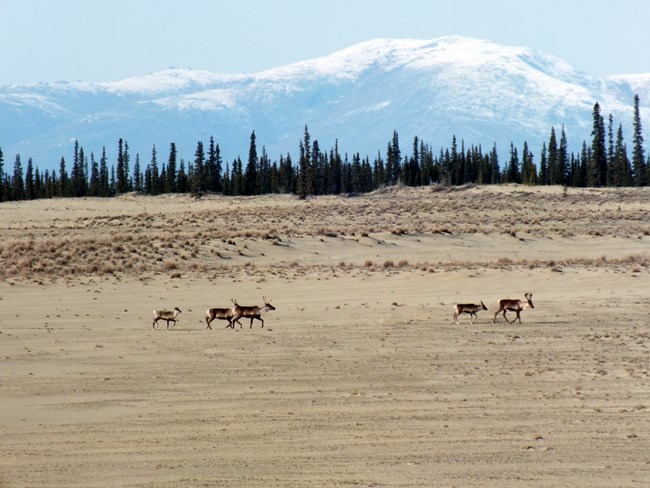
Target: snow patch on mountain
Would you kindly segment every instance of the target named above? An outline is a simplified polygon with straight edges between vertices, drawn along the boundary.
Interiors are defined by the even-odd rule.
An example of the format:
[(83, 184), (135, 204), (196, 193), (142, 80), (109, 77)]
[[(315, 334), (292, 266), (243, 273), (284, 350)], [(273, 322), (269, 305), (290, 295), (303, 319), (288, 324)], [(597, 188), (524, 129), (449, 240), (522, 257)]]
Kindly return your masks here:
[(123, 80), (98, 83), (66, 82), (20, 86), (0, 86), (0, 146), (6, 156), (17, 153), (31, 158), (42, 167), (54, 166), (73, 149), (70, 140), (78, 139), (87, 153), (100, 154), (104, 145), (112, 158), (119, 137), (127, 140), (132, 153), (146, 158), (154, 144), (159, 148), (176, 142), (181, 157), (192, 157), (197, 141), (215, 137), (226, 160), (247, 154), (250, 133), (255, 130), (258, 142), (273, 159), (289, 152), (295, 155), (305, 124), (324, 150), (338, 142), (342, 151), (373, 155), (384, 151), (395, 129), (406, 149), (415, 135), (435, 147), (447, 147), (454, 135), (468, 144), (479, 144), (490, 148), (495, 142), (503, 155), (512, 141), (518, 147), (526, 140), (535, 154), (549, 135), (551, 126), (565, 127), (573, 149), (590, 138), (593, 104), (599, 102), (604, 115), (611, 113), (630, 139), (634, 93), (641, 97), (642, 119), (647, 120), (650, 91), (650, 74), (613, 76), (602, 78), (590, 75), (556, 57), (529, 48), (505, 46), (493, 42), (456, 36), (429, 40), (407, 39), (378, 39), (364, 42), (316, 59), (307, 60), (253, 74), (224, 74), (178, 67)]

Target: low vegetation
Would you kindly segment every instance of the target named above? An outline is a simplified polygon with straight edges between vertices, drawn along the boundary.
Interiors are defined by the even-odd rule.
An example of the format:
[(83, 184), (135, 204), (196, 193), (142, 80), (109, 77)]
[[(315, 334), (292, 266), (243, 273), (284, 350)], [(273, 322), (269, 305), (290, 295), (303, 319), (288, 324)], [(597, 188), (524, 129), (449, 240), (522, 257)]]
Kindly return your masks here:
[[(393, 272), (408, 269), (430, 272), (447, 269), (480, 268), (504, 269), (513, 267), (546, 268), (558, 271), (571, 266), (606, 266), (641, 271), (647, 269), (650, 257), (635, 251), (617, 256), (545, 257), (480, 252), (432, 258), (409, 254), (406, 249), (424, 239), (460, 239), (474, 236), (496, 236), (514, 240), (523, 246), (532, 241), (565, 239), (568, 246), (576, 235), (592, 239), (648, 239), (650, 225), (647, 221), (650, 189), (575, 189), (565, 196), (560, 188), (534, 190), (516, 186), (476, 186), (466, 191), (443, 192), (429, 188), (394, 188), (390, 192), (378, 191), (359, 198), (321, 197), (302, 201), (289, 196), (243, 197), (207, 197), (199, 203), (185, 197), (129, 197), (139, 206), (150, 207), (152, 211), (132, 213), (102, 211), (102, 200), (89, 200), (84, 204), (94, 208), (94, 215), (72, 210), (59, 213), (57, 217), (23, 218), (11, 209), (0, 207), (0, 229), (5, 237), (0, 246), (1, 278), (42, 279), (98, 275), (165, 275), (171, 278), (196, 274), (211, 276), (290, 276), (328, 268), (337, 273)], [(328, 251), (332, 243), (342, 243), (360, 250), (349, 258)], [(66, 207), (66, 200), (56, 200), (56, 206)]]

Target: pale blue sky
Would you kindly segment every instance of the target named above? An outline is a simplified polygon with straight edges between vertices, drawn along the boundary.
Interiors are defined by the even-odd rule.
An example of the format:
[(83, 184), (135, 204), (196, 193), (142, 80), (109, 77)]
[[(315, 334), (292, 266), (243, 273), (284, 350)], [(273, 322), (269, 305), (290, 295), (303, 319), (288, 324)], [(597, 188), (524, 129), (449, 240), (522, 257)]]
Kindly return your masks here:
[(328, 54), (353, 44), (376, 38), (413, 38), (430, 39), (453, 34), (492, 40), (504, 45), (532, 47), (561, 58), (591, 74), (604, 75), (650, 72), (650, 0), (428, 0), (231, 0), (0, 0), (0, 85), (45, 82), (61, 80), (106, 81), (146, 74), (172, 66), (202, 69), (226, 73), (249, 73)]

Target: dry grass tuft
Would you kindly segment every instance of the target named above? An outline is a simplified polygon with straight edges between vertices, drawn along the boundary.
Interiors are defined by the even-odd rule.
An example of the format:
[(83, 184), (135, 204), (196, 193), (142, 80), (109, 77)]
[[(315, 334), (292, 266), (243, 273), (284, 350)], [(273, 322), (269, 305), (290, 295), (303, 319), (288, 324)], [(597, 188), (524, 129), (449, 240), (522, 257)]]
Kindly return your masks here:
[[(207, 198), (197, 201), (159, 197), (166, 203), (144, 213), (110, 212), (100, 208), (95, 215), (59, 211), (53, 219), (19, 219), (12, 213), (0, 222), (3, 240), (0, 244), (1, 278), (38, 279), (77, 276), (113, 276), (148, 273), (189, 275), (207, 270), (220, 276), (234, 276), (240, 273), (268, 274), (274, 253), (284, 256), (291, 251), (291, 259), (283, 257), (273, 262), (273, 270), (280, 277), (317, 269), (349, 273), (361, 271), (376, 273), (414, 270), (429, 271), (474, 267), (566, 270), (572, 266), (608, 268), (637, 273), (648, 272), (650, 255), (636, 252), (624, 257), (609, 254), (596, 258), (563, 258), (559, 256), (546, 260), (530, 256), (526, 259), (510, 256), (470, 259), (450, 258), (446, 261), (414, 264), (396, 255), (406, 239), (410, 247), (430, 235), (444, 240), (451, 236), (455, 240), (474, 235), (526, 237), (526, 243), (539, 239), (574, 238), (596, 242), (607, 239), (646, 240), (650, 233), (647, 215), (650, 208), (650, 188), (574, 190), (563, 196), (561, 188), (527, 188), (508, 185), (491, 187), (386, 188), (354, 198), (324, 197), (310, 199), (309, 204), (284, 196), (267, 196), (254, 199)], [(348, 252), (354, 252), (354, 246), (381, 250), (382, 259), (365, 259), (346, 254), (345, 259), (329, 252), (333, 237), (342, 240)], [(307, 252), (298, 240), (313, 236), (316, 247)], [(526, 224), (510, 227), (507, 218), (526, 215)], [(64, 199), (50, 202), (53, 211), (70, 203)], [(157, 229), (174, 227), (175, 233), (160, 234)], [(265, 246), (281, 246), (272, 251)], [(385, 234), (395, 237), (384, 241)]]

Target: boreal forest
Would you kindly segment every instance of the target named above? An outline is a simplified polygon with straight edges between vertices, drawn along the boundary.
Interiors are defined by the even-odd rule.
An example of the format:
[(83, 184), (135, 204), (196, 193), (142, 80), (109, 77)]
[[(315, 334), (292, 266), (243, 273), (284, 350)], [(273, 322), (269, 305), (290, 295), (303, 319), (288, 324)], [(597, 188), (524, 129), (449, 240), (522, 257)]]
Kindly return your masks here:
[(255, 195), (273, 193), (288, 193), (300, 196), (366, 193), (382, 187), (400, 184), (409, 186), (518, 183), (528, 185), (561, 185), (569, 187), (618, 187), (650, 185), (650, 158), (646, 157), (638, 97), (634, 97), (631, 150), (627, 147), (621, 123), (616, 123), (611, 115), (605, 118), (598, 103), (594, 105), (591, 137), (583, 141), (580, 150), (569, 152), (565, 127), (551, 127), (548, 140), (534, 152), (526, 142), (519, 148), (511, 144), (505, 157), (498, 156), (496, 145), (489, 148), (469, 144), (452, 136), (449, 147), (436, 150), (417, 136), (403, 147), (396, 130), (387, 138), (386, 148), (378, 148), (376, 155), (340, 154), (337, 143), (329, 149), (322, 148), (306, 126), (298, 144), (297, 154), (286, 153), (273, 160), (263, 147), (258, 151), (255, 132), (251, 133), (246, 163), (239, 156), (230, 161), (223, 160), (219, 143), (213, 137), (206, 143), (199, 141), (192, 159), (179, 158), (175, 143), (171, 141), (167, 155), (161, 155), (155, 145), (146, 160), (139, 154), (131, 155), (127, 140), (118, 140), (117, 161), (107, 161), (105, 146), (101, 154), (87, 154), (79, 141), (75, 141), (73, 160), (68, 162), (61, 158), (58, 171), (41, 171), (30, 157), (24, 164), (20, 154), (15, 156), (13, 171), (5, 170), (6, 161), (0, 145), (0, 201), (10, 201), (60, 197), (110, 197), (130, 192), (154, 195), (169, 193), (188, 193), (198, 196), (208, 193), (228, 195)]

